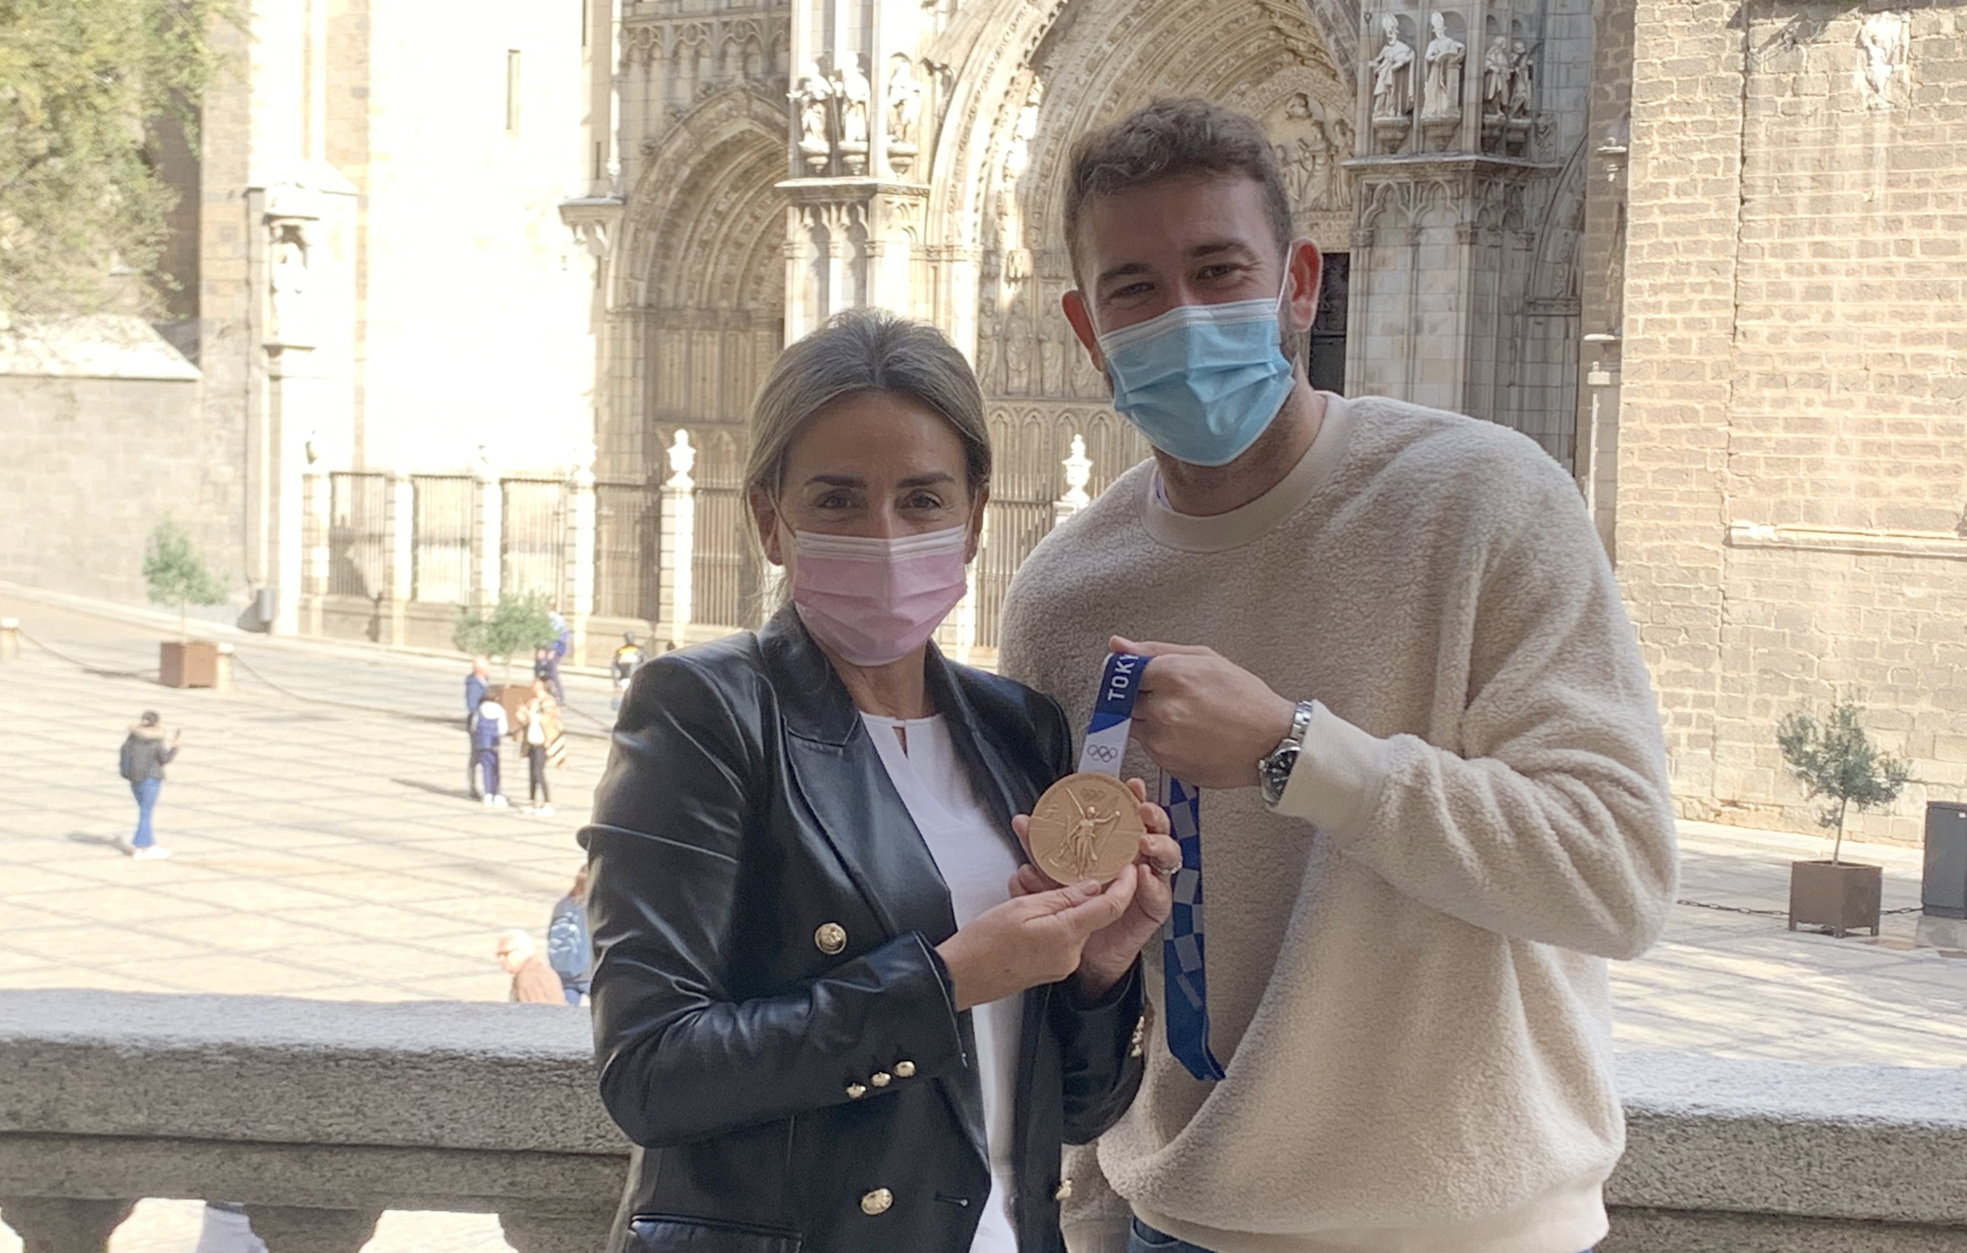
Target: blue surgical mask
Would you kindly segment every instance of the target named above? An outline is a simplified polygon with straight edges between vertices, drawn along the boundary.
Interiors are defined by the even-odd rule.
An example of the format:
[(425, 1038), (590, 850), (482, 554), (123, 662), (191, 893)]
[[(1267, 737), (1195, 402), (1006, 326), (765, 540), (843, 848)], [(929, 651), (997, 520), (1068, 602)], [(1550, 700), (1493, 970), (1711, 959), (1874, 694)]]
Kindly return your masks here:
[(1097, 336), (1114, 392), (1114, 407), (1134, 424), (1157, 449), (1181, 461), (1202, 466), (1224, 466), (1248, 450), (1276, 416), (1294, 384), (1292, 365), (1280, 349), (1279, 305), (1285, 292), (1281, 286), (1277, 299), (1179, 306), (1147, 321)]

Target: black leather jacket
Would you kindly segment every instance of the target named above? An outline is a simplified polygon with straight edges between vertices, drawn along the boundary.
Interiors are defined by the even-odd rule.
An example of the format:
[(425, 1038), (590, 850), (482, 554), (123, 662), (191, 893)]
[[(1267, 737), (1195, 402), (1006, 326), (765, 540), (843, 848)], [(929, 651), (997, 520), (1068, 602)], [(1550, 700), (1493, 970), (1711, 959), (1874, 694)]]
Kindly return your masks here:
[[(760, 631), (657, 657), (636, 673), (583, 842), (592, 857), (589, 915), (598, 958), (591, 988), (602, 1100), (637, 1148), (611, 1248), (626, 1253), (966, 1253), (991, 1186), (970, 1013), (954, 1010), (948, 973), (933, 947), (955, 931), (948, 891), (840, 680), (789, 609)], [(1138, 1087), (1141, 1063), (1129, 1054), (1141, 999), (1139, 966), (1097, 1006), (1082, 1006), (1062, 984), (1027, 991), (1017, 1076), (1014, 1216), (1021, 1253), (1059, 1253), (1060, 1144), (1090, 1140), (1117, 1120)], [(982, 799), (1004, 832), (1069, 765), (1070, 737), (1057, 704), (1017, 683), (947, 663), (930, 650), (928, 688)]]

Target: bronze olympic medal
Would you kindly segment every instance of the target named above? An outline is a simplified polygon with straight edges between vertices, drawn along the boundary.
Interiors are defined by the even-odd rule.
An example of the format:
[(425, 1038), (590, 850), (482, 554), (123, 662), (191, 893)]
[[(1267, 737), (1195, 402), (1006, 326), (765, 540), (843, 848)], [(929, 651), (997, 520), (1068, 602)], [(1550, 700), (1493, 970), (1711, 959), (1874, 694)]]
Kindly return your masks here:
[(1136, 859), (1144, 829), (1134, 793), (1115, 777), (1095, 772), (1077, 772), (1058, 780), (1040, 797), (1031, 814), (1028, 836), (1031, 855), (1038, 868), (1058, 883), (1069, 885), (1089, 879), (1108, 884)]

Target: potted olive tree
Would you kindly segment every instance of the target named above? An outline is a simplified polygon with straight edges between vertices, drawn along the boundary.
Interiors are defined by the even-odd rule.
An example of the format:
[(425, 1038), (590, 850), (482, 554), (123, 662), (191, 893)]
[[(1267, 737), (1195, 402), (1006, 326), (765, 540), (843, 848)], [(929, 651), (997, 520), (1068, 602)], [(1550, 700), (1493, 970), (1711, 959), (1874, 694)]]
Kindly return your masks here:
[(1835, 832), (1831, 859), (1792, 862), (1789, 926), (1825, 926), (1840, 939), (1852, 930), (1867, 929), (1878, 935), (1882, 887), (1882, 866), (1841, 862), (1841, 848), (1846, 817), (1852, 805), (1861, 811), (1891, 804), (1900, 794), (1909, 776), (1909, 763), (1876, 750), (1862, 724), (1856, 704), (1838, 700), (1821, 723), (1807, 711), (1791, 712), (1779, 722), (1777, 742), (1792, 774), (1806, 786), (1808, 797), (1830, 802), (1817, 814), (1818, 825)]
[(153, 530), (148, 540), (142, 571), (152, 603), (178, 606), (180, 613), (180, 639), (161, 643), (160, 651), (160, 684), (175, 687), (211, 687), (216, 683), (217, 647), (214, 641), (190, 639), (188, 628), (188, 605), (209, 606), (221, 604), (228, 598), (225, 582), (211, 572), (185, 530), (167, 515)]

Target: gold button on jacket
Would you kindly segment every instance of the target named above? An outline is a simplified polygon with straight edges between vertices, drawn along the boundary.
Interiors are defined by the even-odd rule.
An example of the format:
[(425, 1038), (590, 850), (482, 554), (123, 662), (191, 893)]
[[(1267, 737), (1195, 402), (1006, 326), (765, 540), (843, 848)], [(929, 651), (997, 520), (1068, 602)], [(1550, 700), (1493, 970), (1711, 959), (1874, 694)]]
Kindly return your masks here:
[(868, 1090), (866, 1086), (858, 1083), (851, 1083), (845, 1088), (846, 1095), (853, 1100), (860, 1100), (865, 1096)]
[(864, 1194), (860, 1201), (860, 1206), (864, 1214), (871, 1216), (877, 1216), (886, 1212), (893, 1204), (893, 1194), (886, 1188), (878, 1188)]
[(1053, 1199), (1060, 1202), (1070, 1199), (1073, 1194), (1073, 1185), (1071, 1180), (1067, 1179), (1060, 1182), (1055, 1190)]
[(896, 1077), (905, 1079), (914, 1077), (916, 1070), (915, 1064), (908, 1060), (901, 1060), (894, 1065), (893, 1073)]
[(886, 1072), (877, 1071), (870, 1076), (869, 1083), (876, 1088), (886, 1087), (891, 1082), (892, 1076)]
[(827, 922), (819, 926), (814, 933), (814, 943), (819, 950), (828, 955), (837, 955), (844, 950), (847, 940), (847, 934), (843, 926), (833, 922)]

